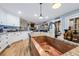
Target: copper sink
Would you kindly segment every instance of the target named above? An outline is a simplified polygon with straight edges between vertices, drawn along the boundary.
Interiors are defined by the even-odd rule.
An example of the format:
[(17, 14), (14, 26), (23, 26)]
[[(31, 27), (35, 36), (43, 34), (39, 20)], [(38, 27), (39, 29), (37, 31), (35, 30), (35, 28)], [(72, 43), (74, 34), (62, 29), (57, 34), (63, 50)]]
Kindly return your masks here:
[[(62, 42), (64, 41), (57, 40), (57, 39), (45, 36), (37, 36), (32, 38), (34, 38), (34, 39), (40, 46), (45, 52), (46, 53), (51, 56), (57, 56), (61, 55), (70, 50), (76, 47), (76, 45), (72, 45), (67, 43)], [(32, 42), (32, 44), (31, 48), (32, 48), (32, 52), (34, 50), (37, 50), (35, 47), (33, 47), (32, 46), (35, 46), (33, 43), (35, 42)], [(36, 55), (37, 55), (38, 54), (37, 53), (38, 53), (39, 56), (40, 54), (38, 52), (36, 52), (36, 54), (35, 53), (34, 55)], [(40, 50), (38, 50), (38, 51), (39, 51)], [(33, 54), (33, 53), (32, 54), (33, 56)]]

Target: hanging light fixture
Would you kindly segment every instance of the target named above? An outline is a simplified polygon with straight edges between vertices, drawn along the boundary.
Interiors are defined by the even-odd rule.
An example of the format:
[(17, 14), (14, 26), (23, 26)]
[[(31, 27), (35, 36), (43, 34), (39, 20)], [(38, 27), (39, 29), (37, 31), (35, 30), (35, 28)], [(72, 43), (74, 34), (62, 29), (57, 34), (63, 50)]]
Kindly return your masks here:
[(43, 19), (42, 12), (42, 3), (40, 3), (40, 14), (39, 19)]
[(40, 3), (40, 14), (39, 19), (48, 19), (49, 17), (48, 16), (44, 17), (42, 14), (42, 4), (44, 3)]

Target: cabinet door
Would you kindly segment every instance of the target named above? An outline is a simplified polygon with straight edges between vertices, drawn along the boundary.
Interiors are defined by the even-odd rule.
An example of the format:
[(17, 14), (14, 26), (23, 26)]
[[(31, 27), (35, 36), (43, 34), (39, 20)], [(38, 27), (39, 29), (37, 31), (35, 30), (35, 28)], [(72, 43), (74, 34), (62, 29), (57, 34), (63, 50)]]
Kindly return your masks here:
[(8, 42), (6, 38), (6, 35), (1, 35), (0, 38), (0, 52), (4, 50), (8, 45)]
[(12, 26), (19, 26), (20, 21), (19, 18), (19, 17), (14, 16), (10, 14), (7, 14), (7, 25)]
[(79, 17), (76, 21), (76, 26), (77, 24), (76, 29), (77, 27), (77, 31), (79, 34)]
[(7, 36), (4, 34), (0, 36), (0, 44), (2, 44), (7, 41)]
[(8, 45), (6, 42), (1, 44), (0, 45), (0, 52), (4, 50)]
[(0, 26), (2, 23), (2, 10), (0, 8)]
[(6, 25), (6, 13), (1, 10), (0, 11), (0, 24), (2, 25)]

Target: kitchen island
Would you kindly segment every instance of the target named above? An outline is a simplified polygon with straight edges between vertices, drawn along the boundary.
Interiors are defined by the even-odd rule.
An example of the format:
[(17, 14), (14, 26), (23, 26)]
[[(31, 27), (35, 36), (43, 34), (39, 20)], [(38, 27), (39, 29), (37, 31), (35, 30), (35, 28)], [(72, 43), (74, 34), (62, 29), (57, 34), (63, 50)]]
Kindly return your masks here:
[(1, 52), (7, 47), (8, 47), (13, 43), (18, 41), (23, 40), (29, 39), (28, 33), (31, 33), (27, 31), (16, 31), (18, 32), (13, 32), (1, 33), (0, 36), (0, 52)]

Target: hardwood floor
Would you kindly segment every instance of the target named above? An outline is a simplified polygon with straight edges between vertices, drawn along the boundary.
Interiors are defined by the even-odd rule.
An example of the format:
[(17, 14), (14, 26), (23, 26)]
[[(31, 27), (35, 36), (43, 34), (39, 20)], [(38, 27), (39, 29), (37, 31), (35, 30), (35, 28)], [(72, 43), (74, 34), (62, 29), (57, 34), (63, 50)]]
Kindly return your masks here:
[(20, 41), (13, 43), (10, 47), (5, 49), (0, 55), (1, 56), (30, 56), (30, 54), (28, 46), (29, 41), (27, 40), (24, 40)]

